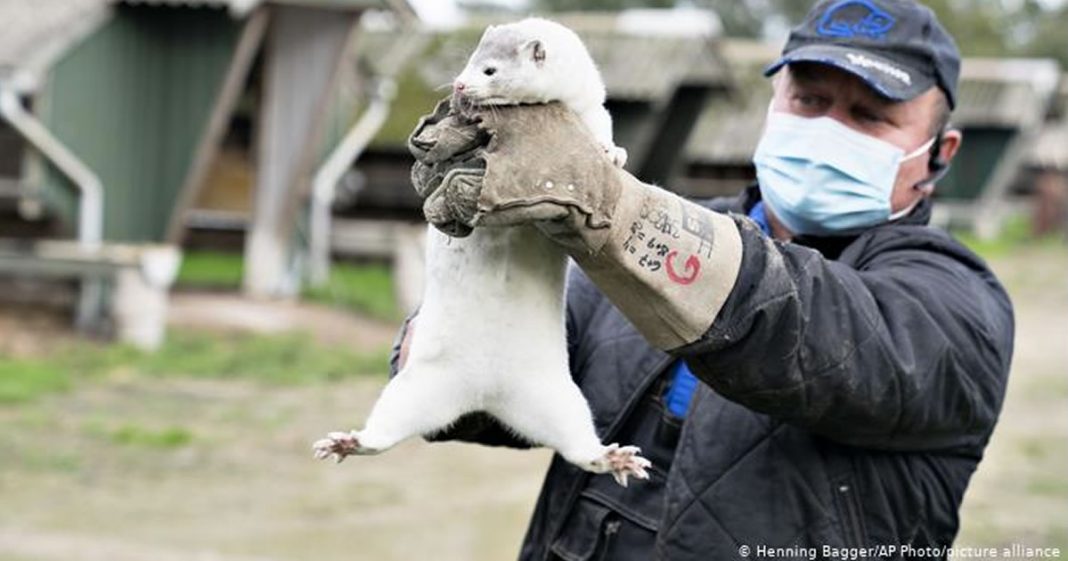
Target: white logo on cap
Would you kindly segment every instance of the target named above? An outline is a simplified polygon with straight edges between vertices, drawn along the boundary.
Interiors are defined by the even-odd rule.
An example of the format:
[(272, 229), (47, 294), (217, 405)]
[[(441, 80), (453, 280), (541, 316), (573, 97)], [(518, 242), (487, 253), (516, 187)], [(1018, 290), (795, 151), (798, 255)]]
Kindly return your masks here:
[(850, 63), (856, 66), (875, 69), (888, 75), (910, 86), (912, 82), (910, 74), (899, 68), (890, 64), (884, 62), (871, 59), (863, 55), (851, 53), (847, 53), (846, 55)]

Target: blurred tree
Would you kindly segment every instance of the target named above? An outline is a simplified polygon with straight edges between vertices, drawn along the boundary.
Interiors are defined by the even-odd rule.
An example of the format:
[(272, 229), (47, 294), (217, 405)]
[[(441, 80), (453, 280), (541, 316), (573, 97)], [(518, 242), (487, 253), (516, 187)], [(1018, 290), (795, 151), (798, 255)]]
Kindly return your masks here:
[[(957, 41), (965, 56), (1038, 56), (1056, 58), (1068, 69), (1068, 8), (1068, 4), (1037, 0), (923, 0), (937, 15)], [(530, 8), (539, 11), (616, 10), (639, 7), (658, 8), (686, 5), (707, 8), (717, 13), (728, 36), (757, 38), (779, 31), (800, 21), (812, 5), (813, 1), (783, 0), (529, 0)]]
[(811, 7), (811, 3), (794, 0), (694, 0), (686, 3), (709, 9), (718, 14), (724, 27), (725, 34), (729, 36), (757, 38), (762, 36), (768, 31), (767, 24), (777, 21), (786, 26), (799, 22)]
[(1051, 57), (1060, 61), (1063, 68), (1068, 69), (1068, 20), (1068, 4), (1053, 11), (1043, 13), (1035, 19), (1033, 28), (1030, 30), (1032, 34), (1021, 53), (1033, 56)]
[(532, 0), (530, 3), (532, 8), (538, 11), (608, 11), (632, 8), (670, 8), (677, 4), (675, 0), (548, 0)]

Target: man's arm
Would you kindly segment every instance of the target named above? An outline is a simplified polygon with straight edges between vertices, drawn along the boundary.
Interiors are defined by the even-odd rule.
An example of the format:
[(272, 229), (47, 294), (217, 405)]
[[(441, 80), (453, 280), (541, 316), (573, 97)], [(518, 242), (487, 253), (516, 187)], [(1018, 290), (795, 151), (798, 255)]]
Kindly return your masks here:
[[(773, 243), (740, 218), (744, 249), (742, 271), (733, 291), (704, 338), (678, 351), (701, 380), (733, 401), (848, 444), (891, 449), (925, 449), (950, 447), (984, 441), (995, 422), (1003, 399), (1012, 346), (1013, 318), (1010, 300), (983, 263), (948, 239), (925, 228), (895, 227), (896, 236), (881, 236), (884, 247), (866, 249), (873, 258), (855, 268), (823, 258), (818, 252), (796, 245)], [(909, 235), (925, 240), (924, 245), (908, 239)]]
[[(825, 259), (812, 249), (769, 241), (747, 218), (731, 218), (644, 183), (612, 165), (572, 114), (554, 105), (509, 107), (481, 115), (473, 122), (449, 112), (445, 102), (414, 131), (409, 145), (417, 160), (412, 179), (427, 196), (423, 212), (435, 226), (457, 229), (533, 223), (571, 255), (591, 280), (653, 346), (692, 360), (695, 373), (725, 396), (748, 406), (847, 443), (897, 449), (948, 447), (985, 438), (1000, 408), (1012, 344), (1012, 315), (1007, 296), (978, 259), (925, 229), (894, 226), (897, 235), (879, 234), (887, 245), (864, 252), (881, 257), (852, 267)], [(493, 139), (483, 148), (468, 149), (483, 133)], [(444, 150), (449, 139), (467, 151)]]

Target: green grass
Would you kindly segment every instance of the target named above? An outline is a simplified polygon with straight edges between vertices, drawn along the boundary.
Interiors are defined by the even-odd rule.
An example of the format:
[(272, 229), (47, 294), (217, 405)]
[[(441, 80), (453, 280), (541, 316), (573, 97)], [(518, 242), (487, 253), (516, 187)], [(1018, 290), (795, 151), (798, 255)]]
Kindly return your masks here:
[(340, 349), (330, 349), (315, 343), (307, 334), (291, 334), (264, 336), (203, 334), (190, 332), (175, 332), (158, 352), (140, 356), (136, 363), (138, 369), (146, 375), (161, 376), (177, 375), (204, 378), (251, 379), (286, 384), (334, 380), (352, 376), (385, 373), (389, 351), (370, 354), (362, 354)]
[[(396, 321), (402, 318), (394, 293), (392, 271), (385, 264), (365, 264), (335, 263), (331, 268), (330, 278), (324, 286), (306, 289), (302, 295), (306, 300), (330, 306), (343, 308), (381, 320)], [(241, 254), (195, 251), (185, 253), (176, 284), (181, 287), (191, 287), (236, 290), (242, 285), (243, 263)]]
[(54, 363), (29, 360), (13, 360), (0, 357), (0, 405), (24, 402), (32, 399), (42, 394), (64, 391), (70, 387), (70, 374), (59, 365)]
[(243, 258), (240, 254), (202, 251), (184, 252), (176, 283), (181, 286), (205, 287), (235, 289), (241, 286), (243, 271)]
[(1017, 215), (1006, 220), (1000, 233), (996, 238), (989, 240), (980, 239), (969, 230), (953, 231), (954, 236), (975, 253), (988, 260), (994, 258), (1004, 256), (1025, 247), (1064, 246), (1063, 236), (1055, 235), (1036, 237), (1032, 235), (1030, 218), (1023, 215)]
[(171, 427), (155, 430), (131, 424), (125, 424), (111, 431), (108, 437), (117, 444), (138, 446), (162, 449), (180, 448), (190, 443), (193, 439), (192, 433), (187, 429), (180, 427)]
[[(360, 353), (320, 345), (305, 334), (264, 335), (222, 334), (177, 330), (171, 332), (162, 348), (154, 353), (145, 353), (124, 345), (105, 345), (87, 342), (73, 343), (60, 351), (34, 359), (16, 359), (0, 356), (0, 405), (26, 402), (44, 395), (65, 391), (81, 381), (105, 378), (111, 376), (184, 377), (212, 379), (239, 379), (286, 385), (313, 383), (367, 375), (383, 375), (387, 371), (388, 349), (372, 353)], [(132, 435), (135, 440), (143, 435)]]
[(401, 319), (402, 315), (394, 294), (392, 273), (389, 267), (383, 264), (366, 264), (358, 265), (343, 263), (338, 263), (332, 266), (329, 280), (324, 286), (306, 289), (303, 295), (306, 299), (327, 305), (345, 308), (380, 320), (393, 321)]

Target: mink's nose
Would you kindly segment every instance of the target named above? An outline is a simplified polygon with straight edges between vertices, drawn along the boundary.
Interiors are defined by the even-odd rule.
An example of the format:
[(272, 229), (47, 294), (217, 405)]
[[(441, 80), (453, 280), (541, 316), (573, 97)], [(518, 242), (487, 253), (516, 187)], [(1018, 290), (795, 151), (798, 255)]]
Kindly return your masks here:
[(454, 91), (458, 93), (462, 93), (465, 90), (466, 86), (463, 82), (459, 81), (455, 81), (454, 84)]

